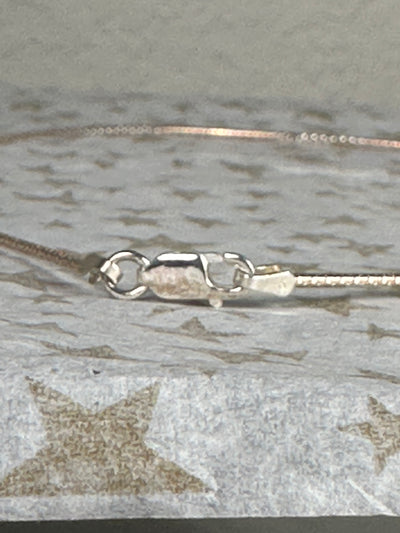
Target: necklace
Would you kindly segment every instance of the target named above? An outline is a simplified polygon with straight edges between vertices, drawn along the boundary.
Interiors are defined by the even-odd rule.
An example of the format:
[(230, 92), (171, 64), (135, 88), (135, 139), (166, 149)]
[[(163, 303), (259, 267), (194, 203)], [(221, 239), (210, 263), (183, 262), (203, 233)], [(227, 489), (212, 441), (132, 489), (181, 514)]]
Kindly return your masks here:
[[(53, 249), (0, 232), (0, 247), (17, 251), (55, 264), (81, 275), (89, 274), (89, 283), (103, 282), (108, 292), (118, 299), (136, 299), (150, 289), (160, 298), (178, 300), (207, 299), (213, 307), (220, 307), (225, 299), (231, 299), (255, 292), (287, 297), (295, 288), (372, 287), (400, 287), (400, 273), (358, 273), (354, 274), (332, 273), (293, 273), (288, 270), (282, 270), (279, 265), (255, 265), (241, 254), (232, 252), (164, 252), (152, 260), (134, 250), (121, 250), (105, 258), (96, 253), (83, 255), (62, 249)], [(275, 131), (175, 125), (143, 126), (110, 126), (94, 125), (92, 126), (30, 131), (0, 136), (0, 145), (47, 137), (59, 137), (71, 139), (82, 137), (133, 137), (174, 135), (187, 136), (218, 137), (299, 144), (313, 143), (334, 146), (399, 150), (400, 141), (392, 139), (305, 132), (300, 133)], [(123, 275), (120, 264), (125, 261), (133, 262), (138, 266), (136, 283), (131, 289), (121, 289), (119, 283)], [(215, 282), (211, 273), (212, 265), (218, 264), (233, 268), (233, 277), (231, 285), (222, 285)]]

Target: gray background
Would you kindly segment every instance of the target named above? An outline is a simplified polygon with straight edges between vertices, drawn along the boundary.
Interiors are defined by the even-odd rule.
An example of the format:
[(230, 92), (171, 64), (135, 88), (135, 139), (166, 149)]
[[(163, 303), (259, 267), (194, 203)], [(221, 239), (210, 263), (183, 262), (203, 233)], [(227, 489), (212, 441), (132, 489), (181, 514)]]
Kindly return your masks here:
[(283, 97), (298, 100), (336, 104), (351, 102), (394, 108), (400, 104), (399, 80), (400, 4), (397, 0), (338, 0), (334, 2), (317, 0), (281, 0), (273, 2), (264, 0), (210, 1), (171, 0), (166, 2), (151, 0), (70, 0), (66, 2), (55, 2), (51, 0), (3, 0), (0, 4), (0, 76), (3, 81), (26, 87), (50, 86), (90, 90), (100, 88), (114, 92), (127, 91), (186, 96), (200, 95), (230, 97)]

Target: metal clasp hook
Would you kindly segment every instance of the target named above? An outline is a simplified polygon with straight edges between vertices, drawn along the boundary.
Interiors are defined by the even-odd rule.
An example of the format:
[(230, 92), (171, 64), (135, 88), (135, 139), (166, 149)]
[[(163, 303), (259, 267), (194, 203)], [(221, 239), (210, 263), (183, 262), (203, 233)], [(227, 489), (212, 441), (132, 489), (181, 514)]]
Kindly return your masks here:
[[(158, 256), (145, 268), (139, 272), (140, 282), (147, 286), (156, 294), (162, 298), (171, 299), (208, 299), (210, 304), (215, 307), (222, 307), (223, 299), (233, 297), (242, 292), (244, 288), (236, 279), (236, 272), (240, 271), (250, 276), (254, 274), (255, 268), (253, 264), (241, 254), (229, 252), (221, 253), (212, 252), (200, 253), (166, 252)], [(236, 267), (232, 286), (226, 287), (216, 284), (210, 273), (210, 264), (222, 262), (227, 263)]]

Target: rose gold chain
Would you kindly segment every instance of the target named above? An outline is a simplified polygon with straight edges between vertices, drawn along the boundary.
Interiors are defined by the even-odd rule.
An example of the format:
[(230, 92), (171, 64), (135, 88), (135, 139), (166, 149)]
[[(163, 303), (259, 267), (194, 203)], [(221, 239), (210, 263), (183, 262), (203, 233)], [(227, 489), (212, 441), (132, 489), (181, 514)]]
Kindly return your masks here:
[(15, 237), (0, 232), (0, 248), (4, 248), (22, 253), (29, 256), (44, 260), (53, 264), (55, 264), (79, 274), (84, 274), (88, 272), (93, 268), (97, 267), (103, 260), (101, 256), (95, 253), (84, 255), (73, 252), (63, 249), (55, 249), (51, 248)]
[(158, 125), (154, 126), (146, 125), (91, 125), (93, 126), (62, 128), (56, 128), (44, 130), (33, 130), (25, 132), (0, 135), (0, 144), (4, 145), (44, 137), (60, 137), (73, 139), (83, 137), (97, 137), (101, 136), (116, 137), (164, 136), (168, 135), (214, 137), (276, 141), (303, 144), (316, 144), (379, 148), (400, 149), (400, 140), (348, 135), (311, 132), (304, 132), (300, 133), (271, 130), (245, 129), (213, 127), (175, 125)]

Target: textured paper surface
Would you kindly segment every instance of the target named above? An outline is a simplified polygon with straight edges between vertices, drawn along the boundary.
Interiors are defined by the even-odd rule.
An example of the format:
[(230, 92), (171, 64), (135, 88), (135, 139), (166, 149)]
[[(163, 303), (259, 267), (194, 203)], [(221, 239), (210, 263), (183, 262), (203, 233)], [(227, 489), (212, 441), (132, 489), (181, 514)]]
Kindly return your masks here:
[(135, 91), (190, 96), (202, 94), (234, 97), (250, 96), (304, 99), (310, 102), (364, 102), (394, 110), (400, 106), (398, 60), (400, 5), (397, 0), (387, 0), (378, 3), (373, 0), (338, 0), (331, 2), (316, 0), (284, 0), (269, 2), (262, 0), (203, 2), (144, 0), (98, 0), (82, 5), (81, 0), (72, 0), (60, 5), (51, 0), (2, 0), (0, 7), (0, 70), (2, 79), (27, 87), (53, 86), (80, 90), (101, 87), (111, 91)]
[[(0, 509), (1, 519), (87, 518), (160, 516), (171, 517), (400, 514), (400, 409), (399, 390), (400, 304), (397, 292), (382, 290), (299, 290), (288, 299), (259, 298), (228, 302), (219, 311), (199, 302), (188, 305), (149, 298), (133, 302), (113, 300), (102, 288), (47, 264), (9, 251), (1, 251), (1, 278)], [(237, 251), (258, 263), (276, 262), (293, 269), (353, 271), (381, 271), (399, 268), (399, 153), (321, 147), (284, 145), (228, 140), (174, 138), (135, 140), (124, 139), (44, 139), (0, 147), (1, 231), (53, 247), (109, 254), (122, 248), (133, 248), (151, 258), (165, 250)], [(399, 118), (378, 116), (365, 109), (338, 112), (253, 101), (179, 101), (131, 95), (115, 98), (103, 95), (65, 95), (52, 91), (34, 94), (3, 87), (1, 101), (1, 132), (91, 123), (166, 122), (385, 135), (395, 134)]]

